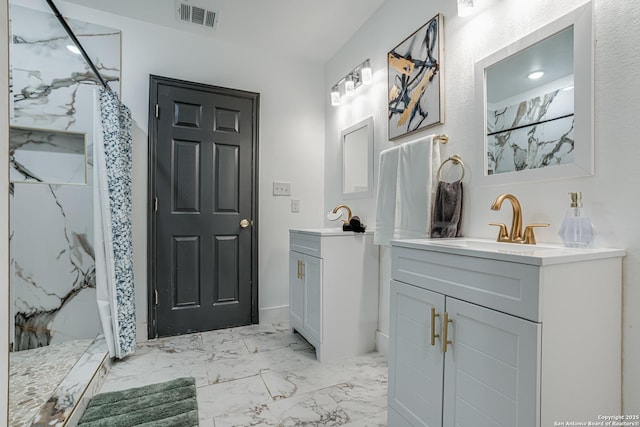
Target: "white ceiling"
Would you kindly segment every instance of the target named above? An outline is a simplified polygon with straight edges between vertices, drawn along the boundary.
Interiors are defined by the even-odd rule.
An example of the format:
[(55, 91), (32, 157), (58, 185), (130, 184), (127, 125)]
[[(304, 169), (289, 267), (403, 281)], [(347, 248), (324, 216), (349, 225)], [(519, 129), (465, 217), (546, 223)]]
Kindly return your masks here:
[[(380, 6), (385, 0), (182, 0), (184, 2), (220, 13), (217, 28), (213, 30), (195, 25), (182, 23), (175, 19), (176, 0), (65, 0), (83, 6), (137, 19), (172, 28), (208, 36), (217, 40), (249, 46), (286, 55), (324, 63), (330, 59)], [(98, 23), (110, 27), (108, 22)], [(63, 16), (65, 10), (60, 7)]]

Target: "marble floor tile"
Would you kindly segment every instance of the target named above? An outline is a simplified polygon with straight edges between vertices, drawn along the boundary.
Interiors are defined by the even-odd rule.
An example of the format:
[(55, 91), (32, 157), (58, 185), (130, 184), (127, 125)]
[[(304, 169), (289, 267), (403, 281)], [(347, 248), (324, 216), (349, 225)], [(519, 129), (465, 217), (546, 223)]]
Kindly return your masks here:
[(244, 409), (259, 406), (272, 400), (260, 376), (253, 376), (224, 383), (205, 386), (197, 389), (197, 394), (199, 417), (203, 419), (211, 418), (229, 412), (233, 412)]
[(272, 324), (264, 324), (259, 324), (251, 325), (222, 330), (229, 333), (234, 339), (243, 338), (248, 336), (265, 335), (269, 335), (278, 332)]
[(344, 427), (387, 427), (387, 410), (376, 414), (372, 414), (364, 418), (345, 424)]
[(208, 385), (207, 364), (209, 355), (202, 351), (187, 349), (181, 352), (159, 348), (150, 348), (141, 353), (137, 352), (123, 360), (114, 361), (103, 387), (103, 391), (114, 391), (166, 381), (190, 375), (196, 379), (196, 386)]
[(201, 427), (286, 426), (382, 426), (386, 424), (387, 362), (385, 356), (375, 353), (321, 363), (316, 360), (314, 349), (300, 337), (290, 332), (288, 322), (276, 324), (262, 324), (149, 341), (139, 346), (139, 351), (124, 361), (114, 364), (101, 391), (116, 390), (164, 381), (184, 376), (194, 376), (196, 380), (200, 423)]
[(238, 340), (225, 340), (213, 344), (209, 342), (205, 345), (205, 351), (208, 356), (208, 361), (227, 360), (249, 355), (249, 351), (243, 339)]
[(186, 350), (197, 351), (204, 351), (203, 340), (201, 333), (193, 333), (195, 334), (190, 334), (171, 337), (165, 337), (152, 340), (143, 343), (137, 344), (137, 353), (146, 349), (155, 349), (170, 353), (181, 353)]
[(210, 384), (221, 383), (251, 376), (258, 375), (269, 370), (300, 369), (313, 364), (317, 364), (314, 353), (299, 351), (294, 351), (285, 348), (266, 352), (252, 353), (231, 358), (214, 360), (207, 363), (207, 372)]
[(267, 408), (277, 420), (279, 426), (294, 426), (311, 425), (334, 426), (344, 425), (351, 420), (348, 414), (326, 389), (302, 394), (297, 396), (267, 404)]
[(274, 350), (283, 348), (287, 348), (293, 350), (301, 350), (312, 351), (313, 347), (299, 335), (286, 331), (276, 331), (275, 333), (269, 334), (248, 336), (243, 339), (250, 353), (254, 353)]
[(273, 326), (277, 331), (285, 332), (283, 331), (290, 331), (291, 329), (290, 323), (288, 321), (284, 321), (286, 322), (274, 323)]

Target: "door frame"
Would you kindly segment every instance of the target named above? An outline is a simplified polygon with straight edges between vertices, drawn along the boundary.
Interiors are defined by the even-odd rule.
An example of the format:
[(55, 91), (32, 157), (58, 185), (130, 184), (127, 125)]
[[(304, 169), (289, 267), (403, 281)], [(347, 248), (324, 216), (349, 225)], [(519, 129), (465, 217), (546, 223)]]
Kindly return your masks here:
[(259, 133), (259, 108), (260, 94), (252, 92), (187, 81), (150, 74), (149, 87), (148, 147), (148, 205), (147, 221), (148, 225), (147, 252), (147, 277), (148, 339), (157, 338), (156, 279), (156, 266), (157, 244), (156, 240), (157, 220), (155, 213), (157, 152), (157, 132), (156, 107), (158, 100), (158, 86), (167, 85), (188, 89), (204, 91), (222, 95), (248, 99), (252, 101), (253, 108), (251, 121), (253, 125), (252, 148), (252, 202), (251, 217), (252, 221), (251, 236), (251, 319), (253, 324), (259, 323), (258, 296), (258, 225), (259, 153), (258, 149)]

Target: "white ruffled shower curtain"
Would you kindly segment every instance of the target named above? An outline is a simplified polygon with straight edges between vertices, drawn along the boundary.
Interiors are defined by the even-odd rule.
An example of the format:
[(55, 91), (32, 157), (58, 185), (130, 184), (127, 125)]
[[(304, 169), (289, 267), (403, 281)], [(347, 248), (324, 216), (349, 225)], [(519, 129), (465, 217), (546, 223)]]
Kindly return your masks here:
[(132, 185), (131, 176), (132, 159), (131, 116), (130, 110), (120, 102), (116, 94), (112, 91), (101, 89), (94, 95), (94, 163), (93, 167), (94, 189), (94, 225), (96, 268), (96, 287), (99, 313), (111, 357), (122, 358), (134, 352), (136, 339), (131, 215), (132, 203), (131, 189)]

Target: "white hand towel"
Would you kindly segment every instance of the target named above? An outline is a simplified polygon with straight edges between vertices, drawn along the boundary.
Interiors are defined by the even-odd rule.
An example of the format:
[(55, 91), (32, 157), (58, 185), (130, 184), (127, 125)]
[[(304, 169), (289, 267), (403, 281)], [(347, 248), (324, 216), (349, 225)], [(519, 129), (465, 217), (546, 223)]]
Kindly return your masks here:
[(394, 231), (393, 237), (397, 239), (428, 238), (430, 229), (432, 209), (432, 203), (435, 193), (436, 174), (440, 163), (440, 152), (439, 143), (434, 140), (434, 134), (402, 145), (399, 156)]
[(380, 245), (388, 245), (393, 236), (395, 220), (396, 199), (396, 195), (398, 168), (398, 162), (400, 147), (398, 146), (382, 151), (379, 156), (378, 181), (376, 208), (376, 220), (374, 236), (374, 243)]

